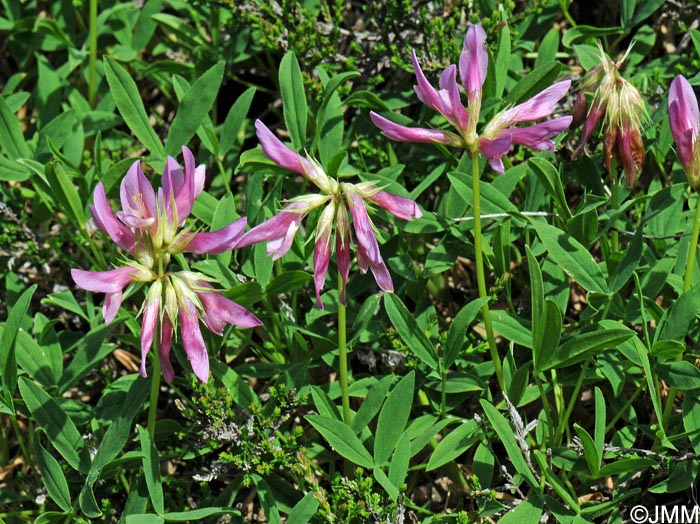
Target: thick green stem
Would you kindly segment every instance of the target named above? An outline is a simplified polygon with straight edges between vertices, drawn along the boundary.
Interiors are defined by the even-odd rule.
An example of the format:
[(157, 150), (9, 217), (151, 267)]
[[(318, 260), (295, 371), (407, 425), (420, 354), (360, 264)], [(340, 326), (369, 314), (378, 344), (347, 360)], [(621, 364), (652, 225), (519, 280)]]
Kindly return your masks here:
[[(150, 394), (150, 398), (147, 429), (152, 439), (155, 439), (155, 429), (157, 412), (157, 408), (159, 392), (161, 376), (161, 367), (160, 358), (157, 349), (154, 349), (153, 354), (153, 367), (151, 371), (152, 375), (151, 380), (152, 380)], [(154, 341), (154, 348), (158, 347), (158, 341)]]
[(88, 98), (90, 107), (94, 109), (96, 105), (97, 77), (96, 72), (97, 50), (97, 0), (90, 0), (89, 7), (89, 61), (88, 84)]
[[(483, 256), (481, 226), (480, 185), (479, 156), (477, 152), (472, 152), (473, 212), (474, 218), (473, 222), (474, 228), (473, 233), (474, 237), (475, 259), (479, 297), (488, 297), (487, 292)], [(506, 390), (502, 366), (495, 340), (488, 302), (482, 306), (481, 310), (491, 357), (494, 367), (499, 386), (503, 392)]]
[[(683, 293), (688, 292), (692, 286), (692, 279), (696, 263), (695, 262), (698, 243), (698, 238), (700, 234), (700, 196), (696, 201), (696, 205), (692, 232), (688, 252), (684, 277)], [(677, 394), (677, 388), (670, 387), (662, 415), (662, 426), (668, 435), (668, 424), (672, 414), (673, 408)], [(677, 360), (683, 359), (681, 354)]]
[[(346, 307), (339, 299), (338, 308), (338, 337), (339, 359), (339, 378), (340, 382), (343, 420), (348, 426), (350, 423), (350, 411), (348, 385), (348, 371), (346, 317)], [(339, 273), (338, 277), (339, 283), (339, 293), (342, 292), (343, 279)]]

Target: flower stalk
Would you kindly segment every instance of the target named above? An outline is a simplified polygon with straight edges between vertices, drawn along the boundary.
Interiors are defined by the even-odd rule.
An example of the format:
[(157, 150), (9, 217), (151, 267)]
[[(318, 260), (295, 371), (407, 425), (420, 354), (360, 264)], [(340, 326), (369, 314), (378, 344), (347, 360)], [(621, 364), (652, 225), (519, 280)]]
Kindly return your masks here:
[[(350, 408), (349, 401), (348, 378), (347, 336), (347, 322), (346, 307), (343, 301), (339, 300), (338, 305), (338, 337), (339, 359), (339, 368), (338, 368), (341, 393), (342, 410), (343, 420), (345, 424), (350, 425)], [(339, 293), (342, 293), (342, 277), (339, 271)]]

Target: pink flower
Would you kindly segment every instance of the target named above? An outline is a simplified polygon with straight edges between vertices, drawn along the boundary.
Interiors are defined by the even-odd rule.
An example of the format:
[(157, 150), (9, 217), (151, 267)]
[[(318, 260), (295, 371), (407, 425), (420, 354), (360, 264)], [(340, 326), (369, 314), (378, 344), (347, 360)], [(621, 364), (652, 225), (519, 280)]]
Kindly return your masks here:
[(200, 319), (212, 332), (221, 335), (226, 324), (247, 328), (260, 325), (260, 320), (244, 308), (216, 292), (204, 275), (192, 272), (168, 272), (168, 266), (172, 255), (186, 251), (216, 254), (226, 251), (242, 236), (247, 220), (242, 218), (217, 231), (192, 233), (185, 223), (191, 213), (194, 202), (202, 191), (205, 179), (204, 166), (195, 167), (193, 154), (183, 146), (184, 169), (172, 158), (168, 157), (162, 179), (162, 187), (155, 191), (137, 161), (131, 166), (120, 186), (121, 210), (114, 215), (102, 184), (97, 185), (91, 210), (97, 226), (119, 246), (135, 258), (122, 267), (108, 271), (96, 272), (73, 269), (72, 276), (77, 285), (89, 291), (105, 293), (103, 315), (107, 324), (114, 319), (121, 305), (123, 289), (133, 282), (150, 282), (142, 308), (141, 353), (141, 374), (146, 377), (146, 359), (151, 347), (156, 343), (165, 379), (170, 382), (175, 377), (169, 355), (174, 335), (179, 330), (185, 351), (198, 378), (207, 382), (209, 370), (208, 356), (199, 325)]
[(671, 83), (668, 100), (669, 108), (669, 120), (671, 131), (675, 141), (678, 158), (683, 166), (692, 187), (696, 190), (700, 190), (700, 148), (699, 144), (700, 126), (700, 113), (696, 96), (690, 84), (683, 76), (679, 75)]
[(546, 118), (552, 114), (557, 103), (568, 91), (570, 81), (559, 82), (527, 101), (502, 111), (493, 118), (479, 135), (477, 130), (482, 98), (482, 89), (488, 69), (488, 54), (486, 46), (486, 33), (480, 25), (470, 26), (466, 34), (459, 62), (460, 79), (467, 94), (468, 103), (466, 107), (461, 103), (460, 90), (456, 78), (457, 67), (453, 64), (444, 70), (439, 79), (439, 91), (432, 87), (425, 77), (414, 52), (412, 58), (417, 81), (415, 88), (418, 98), (429, 107), (443, 115), (458, 133), (443, 130), (409, 127), (394, 123), (374, 112), (370, 112), (371, 119), (384, 135), (393, 140), (408, 142), (436, 143), (457, 147), (467, 148), (471, 153), (480, 152), (488, 159), (492, 168), (501, 174), (504, 170), (502, 159), (514, 143), (536, 150), (554, 151), (555, 146), (551, 139), (569, 127), (572, 117), (560, 117), (528, 127), (515, 127), (516, 125)]
[[(276, 260), (288, 252), (305, 216), (314, 209), (321, 209), (316, 229), (313, 263), (314, 267), (314, 280), (318, 307), (324, 309), (320, 294), (324, 286), (334, 245), (337, 264), (341, 281), (341, 299), (345, 304), (345, 289), (350, 269), (350, 223), (347, 207), (349, 207), (358, 248), (357, 255), (358, 264), (363, 274), (370, 268), (380, 288), (386, 291), (393, 291), (393, 284), (387, 268), (381, 256), (377, 240), (367, 210), (367, 203), (377, 204), (399, 218), (408, 220), (422, 216), (420, 209), (412, 200), (387, 193), (371, 183), (352, 184), (347, 182), (340, 183), (328, 176), (318, 162), (308, 157), (304, 157), (288, 148), (261, 121), (256, 121), (257, 134), (264, 152), (279, 165), (305, 176), (321, 190), (320, 194), (305, 195), (290, 200), (278, 214), (251, 229), (241, 237), (234, 247), (243, 247), (262, 242), (268, 242), (268, 253)], [(331, 239), (335, 232), (335, 242)]]

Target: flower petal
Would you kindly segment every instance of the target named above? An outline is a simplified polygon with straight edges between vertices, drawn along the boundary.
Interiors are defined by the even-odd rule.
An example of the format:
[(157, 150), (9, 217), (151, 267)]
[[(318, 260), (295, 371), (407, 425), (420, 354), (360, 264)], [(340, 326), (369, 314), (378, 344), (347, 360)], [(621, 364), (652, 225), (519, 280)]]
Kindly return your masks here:
[(389, 139), (402, 142), (437, 143), (453, 146), (463, 146), (463, 140), (457, 135), (451, 132), (441, 130), (422, 128), (414, 128), (401, 125), (381, 116), (374, 112), (370, 112), (370, 117), (373, 122), (382, 132)]
[(157, 215), (156, 196), (153, 188), (141, 169), (140, 162), (137, 160), (130, 168), (122, 181), (120, 188), (120, 193), (122, 206), (123, 210), (117, 214), (121, 220), (131, 227), (145, 227), (150, 225), (154, 222)]
[(243, 328), (250, 328), (263, 325), (259, 318), (242, 306), (220, 294), (211, 285), (204, 281), (197, 281), (196, 284), (203, 288), (212, 289), (208, 291), (197, 292), (197, 295), (204, 308), (204, 320), (210, 330), (218, 335), (222, 335), (226, 323), (234, 325)]
[(324, 309), (323, 303), (321, 299), (320, 293), (324, 286), (328, 270), (331, 253), (330, 239), (331, 237), (334, 215), (336, 214), (336, 205), (333, 202), (324, 209), (319, 218), (317, 227), (313, 261), (314, 267), (314, 279), (317, 302), (318, 309)]
[(180, 331), (185, 351), (195, 374), (201, 381), (207, 383), (209, 375), (209, 357), (203, 339), (200, 328), (196, 307), (187, 297), (182, 297), (179, 310), (180, 326)]
[(512, 141), (510, 133), (503, 132), (493, 140), (491, 140), (484, 138), (479, 138), (479, 145), (480, 151), (484, 154), (493, 170), (501, 174), (504, 172), (504, 167), (501, 159), (510, 149)]
[(139, 271), (129, 266), (125, 266), (116, 269), (99, 272), (88, 271), (77, 269), (71, 269), (71, 275), (75, 283), (80, 287), (88, 291), (102, 293), (113, 293), (120, 292), (125, 286), (134, 281), (133, 277), (137, 276)]
[(566, 95), (571, 84), (571, 80), (566, 80), (554, 84), (528, 100), (502, 112), (495, 118), (504, 123), (499, 127), (508, 127), (519, 123), (537, 120), (550, 116), (554, 111), (559, 100)]
[(362, 197), (353, 190), (348, 188), (345, 192), (353, 219), (353, 227), (358, 244), (364, 251), (364, 255), (370, 264), (378, 264), (381, 260), (381, 256), (375, 234)]
[(450, 122), (453, 126), (466, 132), (468, 124), (468, 113), (461, 101), (459, 89), (456, 79), (456, 66), (453, 64), (442, 72), (439, 82), (440, 90), (438, 93), (440, 97), (443, 110), (441, 112)]
[(555, 151), (555, 143), (549, 139), (556, 136), (565, 130), (570, 126), (572, 120), (572, 116), (564, 116), (541, 123), (520, 128), (514, 128), (509, 130), (513, 144), (520, 144), (535, 150), (551, 151)]
[(415, 50), (412, 50), (412, 61), (417, 83), (414, 87), (414, 89), (420, 101), (435, 111), (442, 113), (441, 99), (437, 91), (427, 80), (419, 64)]
[(143, 377), (147, 377), (146, 366), (147, 356), (151, 349), (153, 342), (156, 328), (157, 328), (161, 304), (162, 289), (162, 285), (160, 281), (155, 281), (151, 286), (148, 292), (142, 320), (141, 345), (141, 363), (140, 372)]
[(336, 256), (336, 262), (341, 280), (340, 301), (346, 305), (346, 296), (345, 292), (351, 264), (350, 251), (350, 231), (347, 210), (343, 202), (338, 202), (337, 206), (336, 223), (336, 244), (335, 248)]
[(113, 242), (126, 251), (133, 252), (134, 248), (134, 233), (120, 221), (116, 217), (110, 205), (102, 182), (99, 182), (95, 189), (93, 199), (95, 204), (89, 207), (92, 215), (99, 229), (109, 235)]
[(103, 305), (102, 313), (106, 324), (110, 324), (116, 316), (121, 306), (123, 295), (121, 290), (113, 293), (105, 293), (105, 299)]
[(165, 311), (161, 321), (161, 332), (158, 349), (162, 372), (166, 382), (170, 383), (174, 378), (174, 372), (172, 364), (170, 360), (170, 354), (172, 345), (173, 333), (173, 327), (168, 315)]
[(379, 191), (368, 196), (369, 199), (381, 207), (385, 209), (397, 217), (405, 220), (409, 220), (422, 217), (422, 213), (416, 203), (411, 199), (391, 194), (384, 191)]
[(469, 96), (470, 104), (474, 96), (481, 90), (486, 78), (488, 66), (488, 52), (486, 44), (487, 35), (481, 25), (471, 25), (467, 32), (463, 44), (463, 49), (460, 55), (459, 62), (459, 67), (461, 80)]
[[(700, 112), (694, 90), (690, 84), (682, 75), (678, 75), (672, 82), (669, 91), (669, 96), (668, 100), (670, 117), (669, 121), (672, 133), (675, 138), (688, 129), (693, 129), (694, 136), (698, 134), (700, 123)], [(673, 105), (674, 107), (673, 111), (670, 110)]]
[[(243, 217), (233, 222), (227, 226), (218, 230), (210, 232), (202, 232), (194, 234), (189, 237), (184, 239), (182, 249), (198, 254), (202, 254), (206, 253), (213, 254), (219, 254), (231, 250), (236, 246), (236, 242), (240, 239), (247, 224), (247, 218)], [(174, 246), (175, 250), (179, 249)]]

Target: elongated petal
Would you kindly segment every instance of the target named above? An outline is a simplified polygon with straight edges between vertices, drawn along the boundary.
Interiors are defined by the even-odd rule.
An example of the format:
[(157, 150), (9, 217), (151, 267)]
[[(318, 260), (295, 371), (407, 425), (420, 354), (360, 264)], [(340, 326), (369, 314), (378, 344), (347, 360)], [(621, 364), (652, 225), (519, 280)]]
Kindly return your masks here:
[(419, 64), (415, 51), (412, 51), (412, 60), (417, 83), (418, 84), (413, 87), (420, 101), (432, 109), (438, 112), (441, 112), (441, 101), (437, 91), (427, 80)]
[(440, 89), (438, 93), (440, 97), (443, 110), (441, 112), (450, 122), (454, 126), (466, 132), (468, 124), (468, 113), (461, 101), (459, 89), (456, 79), (456, 65), (451, 65), (442, 72), (439, 83)]
[(493, 140), (482, 138), (479, 139), (479, 146), (480, 150), (488, 160), (492, 169), (498, 173), (502, 174), (504, 171), (504, 167), (501, 159), (510, 149), (512, 141), (510, 133), (505, 133), (503, 132)]
[(245, 308), (215, 291), (211, 285), (204, 281), (197, 281), (197, 285), (204, 288), (211, 289), (211, 291), (196, 292), (204, 308), (204, 320), (211, 331), (221, 336), (226, 323), (230, 324), (243, 328), (250, 328), (263, 325), (259, 318)]
[(488, 66), (488, 52), (486, 44), (486, 33), (480, 25), (471, 25), (465, 36), (463, 47), (459, 60), (459, 66), (461, 81), (467, 91), (470, 101), (470, 103), (475, 94), (481, 90), (486, 78)]
[(331, 253), (331, 247), (330, 243), (334, 216), (336, 213), (336, 207), (332, 202), (323, 211), (320, 215), (316, 231), (313, 264), (314, 262), (314, 279), (317, 302), (318, 309), (324, 309), (320, 294), (321, 290), (323, 289), (328, 270)]
[(156, 198), (155, 192), (149, 181), (145, 176), (140, 166), (140, 161), (137, 160), (131, 167), (122, 181), (120, 188), (120, 193), (122, 206), (123, 210), (117, 214), (122, 221), (131, 227), (145, 227), (150, 225), (154, 222), (157, 215)]
[(365, 256), (370, 264), (378, 264), (381, 260), (381, 256), (375, 234), (362, 197), (352, 190), (345, 191), (353, 221), (353, 226), (358, 245), (363, 249)]
[(678, 141), (677, 137), (688, 129), (692, 129), (694, 136), (698, 134), (700, 123), (700, 113), (696, 96), (692, 87), (686, 79), (679, 74), (672, 82), (669, 91), (669, 96), (668, 101), (669, 107), (670, 125), (673, 136)]
[(185, 146), (182, 146), (183, 157), (185, 166), (185, 177), (193, 179), (193, 199), (196, 199), (200, 195), (203, 190), (205, 182), (205, 166), (201, 164), (195, 167), (195, 159), (190, 149)]
[(141, 363), (140, 372), (143, 377), (147, 377), (146, 368), (146, 364), (147, 358), (153, 344), (154, 337), (157, 327), (161, 304), (162, 286), (161, 281), (155, 281), (152, 285), (147, 295), (146, 305), (143, 312), (141, 339)]
[(345, 292), (351, 263), (350, 250), (350, 230), (347, 210), (343, 202), (338, 202), (336, 220), (336, 247), (335, 245), (336, 261), (341, 281), (340, 300), (343, 304), (346, 304), (346, 294)]
[(495, 118), (503, 121), (503, 126), (509, 126), (524, 122), (528, 122), (538, 120), (550, 116), (554, 111), (559, 100), (566, 95), (571, 83), (570, 79), (553, 84), (528, 100), (509, 109), (503, 112)]
[(123, 295), (122, 290), (112, 293), (105, 293), (105, 299), (103, 304), (102, 313), (106, 324), (110, 324), (116, 316), (121, 306)]
[(393, 282), (383, 259), (381, 259), (377, 262), (373, 262), (369, 260), (367, 253), (363, 246), (358, 243), (357, 254), (358, 265), (363, 273), (370, 269), (377, 283), (382, 290), (389, 292), (393, 292)]
[(580, 142), (573, 154), (573, 158), (577, 158), (583, 151), (585, 145), (601, 119), (605, 113), (607, 105), (606, 103), (602, 103), (596, 98), (593, 102), (585, 121)]
[(102, 293), (113, 293), (120, 292), (125, 286), (134, 281), (134, 277), (138, 274), (139, 271), (129, 266), (125, 266), (116, 269), (99, 272), (88, 271), (77, 269), (71, 269), (71, 275), (75, 283), (80, 287), (88, 291)]
[(267, 245), (267, 252), (268, 256), (272, 256), (274, 262), (283, 256), (291, 249), (294, 239), (299, 228), (301, 220), (299, 218), (290, 223), (288, 228), (282, 236), (270, 240)]
[(290, 225), (297, 221), (302, 217), (298, 213), (281, 210), (278, 214), (256, 226), (244, 234), (236, 244), (237, 248), (245, 247), (256, 243), (265, 242), (285, 235), (289, 229)]
[(120, 221), (116, 217), (110, 205), (102, 182), (97, 184), (94, 193), (94, 205), (90, 207), (92, 215), (99, 229), (105, 233), (121, 248), (133, 253), (134, 247), (134, 233)]
[(203, 339), (200, 328), (196, 307), (187, 297), (183, 297), (180, 304), (179, 316), (180, 320), (180, 331), (185, 351), (195, 374), (202, 382), (207, 382), (209, 375), (209, 357)]
[(569, 127), (572, 120), (572, 116), (566, 116), (526, 127), (510, 129), (511, 138), (513, 144), (520, 144), (535, 150), (555, 151), (555, 145), (551, 138), (558, 135)]
[(423, 128), (414, 128), (401, 125), (393, 122), (381, 116), (374, 112), (370, 112), (370, 117), (373, 122), (382, 132), (389, 139), (402, 142), (437, 143), (458, 147), (463, 145), (463, 141), (459, 136), (452, 132), (440, 130)]
[[(213, 254), (219, 254), (231, 250), (236, 246), (236, 242), (240, 239), (247, 224), (247, 218), (244, 217), (237, 220), (225, 227), (215, 231), (209, 232), (200, 232), (187, 237), (182, 242), (183, 245), (182, 250), (190, 251), (197, 254), (202, 254), (206, 253)], [(177, 250), (174, 245), (173, 251)]]
[(168, 383), (172, 382), (174, 378), (174, 372), (172, 364), (170, 360), (170, 354), (172, 345), (173, 333), (173, 327), (171, 322), (167, 313), (164, 312), (161, 323), (161, 332), (158, 349), (162, 372), (165, 379)]
[(416, 203), (411, 199), (391, 194), (384, 191), (380, 191), (367, 197), (375, 203), (388, 211), (397, 217), (405, 220), (409, 220), (422, 217), (422, 213)]

